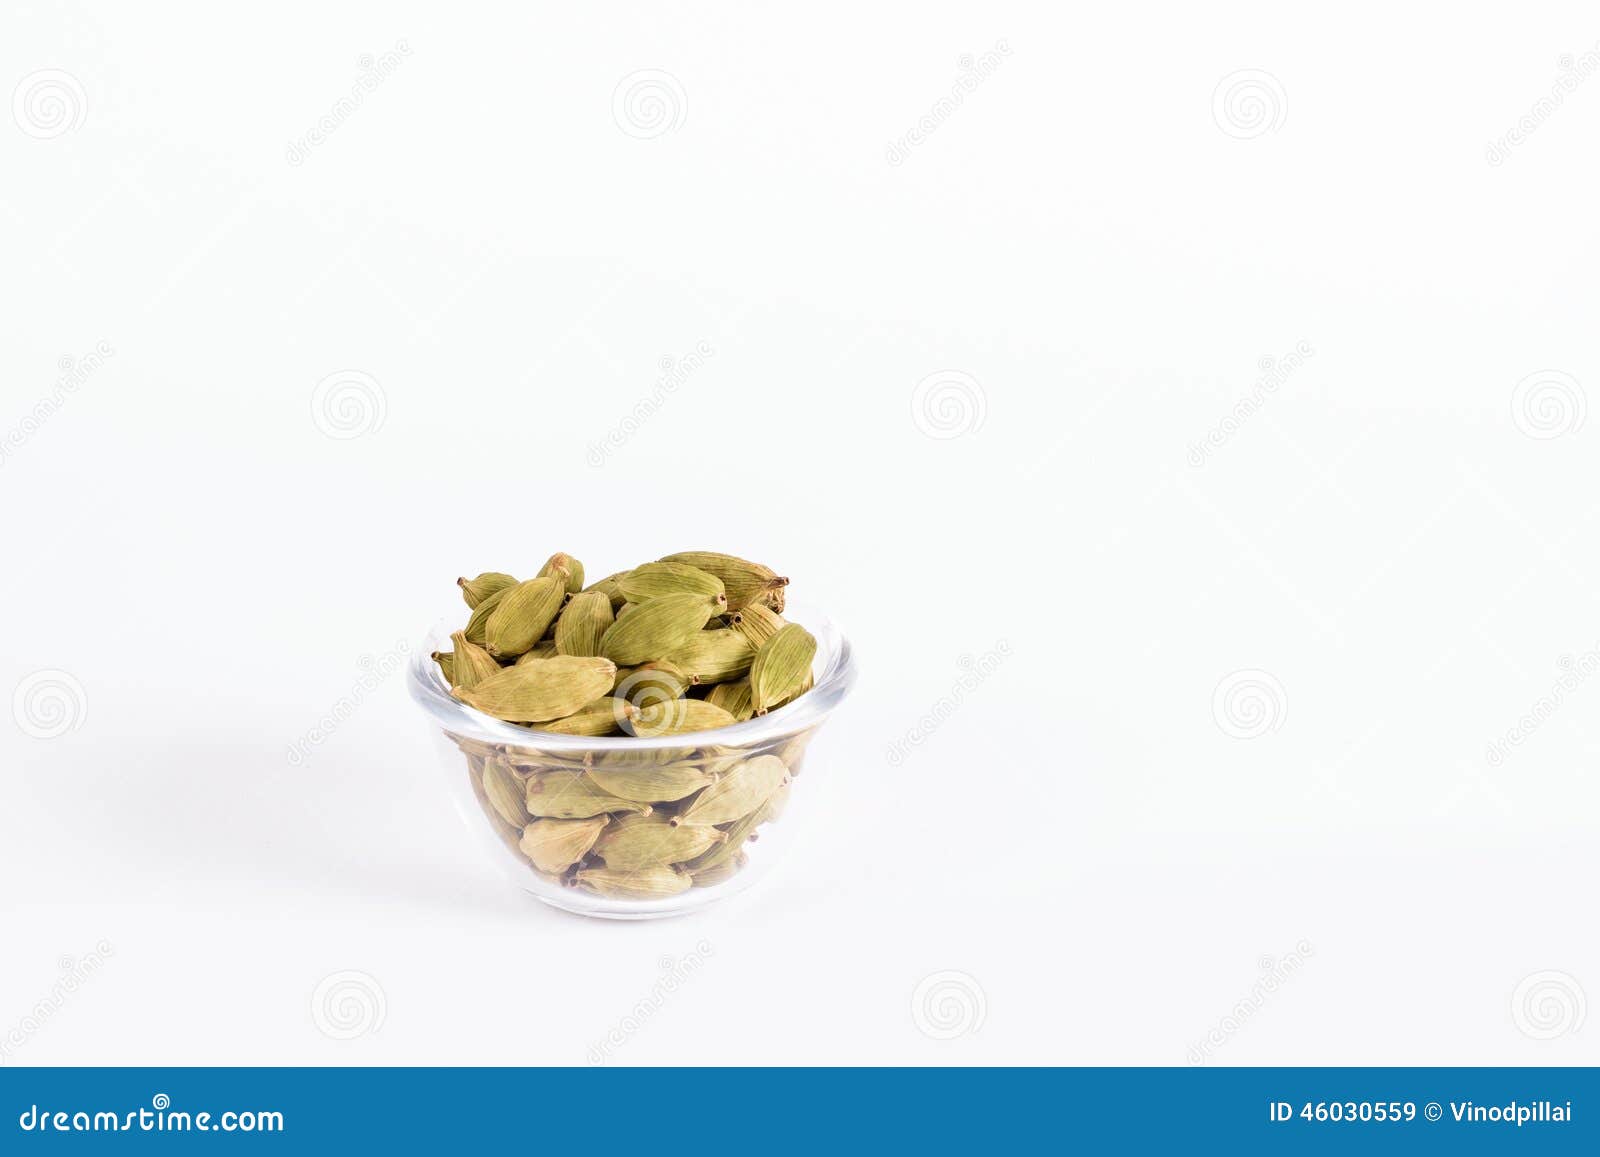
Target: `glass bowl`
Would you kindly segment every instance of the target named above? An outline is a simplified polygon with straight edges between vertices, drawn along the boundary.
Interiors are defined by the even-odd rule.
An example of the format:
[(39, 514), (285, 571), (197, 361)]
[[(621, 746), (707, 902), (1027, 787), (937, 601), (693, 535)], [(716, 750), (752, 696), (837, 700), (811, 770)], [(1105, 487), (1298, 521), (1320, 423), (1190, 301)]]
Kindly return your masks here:
[[(615, 919), (644, 919), (683, 914), (744, 890), (779, 859), (796, 817), (789, 806), (812, 737), (852, 688), (857, 673), (849, 642), (835, 625), (814, 609), (791, 601), (784, 619), (804, 625), (818, 640), (811, 690), (769, 714), (720, 729), (646, 739), (629, 736), (594, 738), (544, 732), (491, 717), (454, 699), (431, 653), (451, 648), (450, 635), (467, 620), (463, 605), (437, 623), (414, 652), (407, 675), (411, 696), (430, 715), (438, 751), (461, 818), (518, 886), (557, 908), (584, 915)], [(580, 843), (596, 828), (598, 845), (564, 871), (542, 870), (523, 849), (531, 818), (523, 806), (529, 786), (596, 787), (601, 779), (608, 795), (641, 797), (632, 812), (611, 813), (605, 822), (562, 832)], [(756, 765), (763, 781), (780, 783), (760, 807), (741, 818), (707, 828), (672, 823), (705, 789), (696, 788), (677, 800), (641, 801), (700, 783), (713, 784), (767, 755), (783, 762)], [(605, 862), (605, 838), (646, 817), (672, 825), (674, 856), (694, 852), (664, 875), (654, 864), (644, 869), (624, 846), (612, 859), (628, 861), (622, 868)], [(662, 837), (659, 827), (646, 837)]]

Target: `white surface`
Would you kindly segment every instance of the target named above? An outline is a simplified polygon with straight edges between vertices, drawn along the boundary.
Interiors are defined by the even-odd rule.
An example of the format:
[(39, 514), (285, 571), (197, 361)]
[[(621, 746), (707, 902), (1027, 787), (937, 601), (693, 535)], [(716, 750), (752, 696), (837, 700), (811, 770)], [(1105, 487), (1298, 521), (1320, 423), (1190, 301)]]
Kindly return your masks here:
[[(711, 951), (611, 1054), (617, 1062), (1182, 1063), (1263, 976), (1261, 958), (1304, 957), (1219, 1047), (1213, 1063), (1596, 1063), (1600, 952), (1593, 915), (1600, 679), (1589, 675), (1496, 767), (1485, 752), (1600, 643), (1600, 417), (1516, 415), (1518, 382), (1555, 369), (1598, 402), (1595, 188), (1600, 79), (1588, 74), (1547, 116), (1530, 112), (1600, 36), (1591, 4), (1543, 4), (1467, 26), (1369, 3), (1314, 22), (1266, 4), (1130, 9), (1012, 5), (835, 7), (800, 17), (738, 5), (454, 8), (291, 4), (254, 23), (204, 5), (29, 7), (6, 18), (0, 81), (60, 69), (83, 116), (0, 118), (0, 239), (6, 259), (1, 427), (15, 432), (72, 359), (115, 351), (1, 462), (5, 692), (59, 669), (82, 685), (55, 739), (0, 725), (0, 1034), (22, 1022), (62, 974), (58, 959), (113, 949), (5, 1063), (582, 1063), (677, 958)], [(377, 658), (419, 637), (455, 575), (577, 553), (595, 575), (672, 550), (707, 546), (772, 561), (853, 633), (865, 676), (817, 746), (788, 869), (728, 907), (681, 921), (621, 927), (559, 915), (508, 889), (463, 834), (400, 676), (388, 678), (297, 768), (285, 756)], [(383, 399), (341, 440), (312, 418), (318, 382), (344, 369), (370, 375)], [(612, 110), (619, 81), (640, 70), (665, 70), (684, 102), (657, 137)], [(1001, 640), (1011, 653), (899, 767), (885, 754)], [(1188, 455), (1299, 341), (1314, 352), (1200, 467)], [(913, 392), (940, 370), (971, 375), (985, 420), (917, 421)], [(360, 54), (410, 53), (295, 166), (285, 152), (358, 83)], [(383, 1017), (348, 1006), (351, 1040), (312, 1008), (325, 977), (354, 969), (382, 988)], [(598, 468), (588, 452), (702, 342), (713, 351)], [(1246, 68), (1269, 72), (1266, 131), (1212, 112), (1219, 81)], [(896, 166), (885, 153), (990, 51), (999, 65)], [(1265, 671), (1283, 692), (1259, 721), (1212, 702), (1235, 671)], [(957, 970), (984, 998), (939, 1018), (912, 1014), (924, 978)], [(1485, 149), (1527, 114), (1537, 128), (1495, 165)]]

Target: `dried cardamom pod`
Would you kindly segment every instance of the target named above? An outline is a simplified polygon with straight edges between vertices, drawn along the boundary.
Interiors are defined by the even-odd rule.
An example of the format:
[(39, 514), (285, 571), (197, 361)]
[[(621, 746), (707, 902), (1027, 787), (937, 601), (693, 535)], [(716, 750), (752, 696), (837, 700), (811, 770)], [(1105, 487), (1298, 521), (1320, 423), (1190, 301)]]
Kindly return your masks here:
[(632, 666), (660, 659), (687, 643), (713, 615), (720, 613), (726, 604), (723, 596), (707, 596), (691, 593), (665, 595), (637, 605), (637, 609), (618, 618), (601, 639), (600, 654), (621, 666)]
[(713, 869), (739, 857), (745, 845), (759, 823), (761, 813), (759, 809), (724, 827), (727, 837), (723, 843), (714, 846), (700, 856), (684, 865), (688, 871), (697, 872)]
[(745, 869), (748, 864), (748, 855), (741, 849), (737, 849), (732, 855), (711, 866), (697, 869), (688, 869), (695, 887), (711, 887), (725, 882)]
[(524, 582), (506, 592), (487, 622), (485, 645), (492, 655), (502, 657), (515, 657), (527, 652), (540, 640), (559, 612), (566, 593), (563, 576), (553, 575)]
[(501, 667), (485, 649), (467, 640), (464, 632), (457, 632), (451, 636), (454, 647), (451, 669), (449, 674), (452, 690), (470, 689), (487, 677), (500, 671)]
[(708, 701), (689, 699), (678, 699), (651, 703), (641, 708), (627, 729), (635, 736), (645, 738), (705, 731), (732, 725), (738, 722), (733, 715)]
[(754, 713), (749, 680), (745, 678), (730, 682), (721, 683), (713, 687), (706, 697), (706, 701), (729, 712), (737, 720), (741, 722), (752, 718)]
[(713, 575), (694, 567), (679, 563), (659, 562), (642, 565), (618, 578), (618, 586), (626, 601), (640, 603), (668, 594), (679, 593), (691, 593), (712, 596), (725, 594), (724, 583)]
[(502, 669), (483, 679), (471, 689), (455, 692), (456, 697), (476, 709), (509, 722), (534, 723), (550, 721), (574, 714), (610, 691), (615, 674), (615, 667), (608, 659), (558, 656)]
[(545, 639), (537, 643), (528, 651), (516, 659), (516, 666), (527, 662), (556, 657), (558, 653), (556, 645), (553, 639)]
[(538, 723), (538, 730), (560, 734), (595, 737), (607, 736), (621, 733), (624, 723), (637, 716), (637, 709), (624, 700), (606, 696), (597, 699), (570, 715), (555, 720)]
[(567, 655), (598, 656), (600, 639), (615, 620), (608, 597), (603, 592), (590, 591), (574, 595), (561, 611), (555, 625), (554, 646), (559, 653)]
[(747, 675), (754, 660), (755, 650), (745, 637), (733, 630), (723, 628), (700, 631), (681, 647), (669, 654), (665, 660), (686, 673), (697, 683), (721, 683), (742, 678)]
[(788, 768), (774, 756), (762, 755), (737, 765), (715, 783), (697, 795), (689, 806), (669, 821), (674, 824), (705, 826), (734, 822), (753, 813), (769, 800), (788, 779)]
[(458, 578), (457, 583), (469, 608), (476, 609), (484, 599), (496, 592), (517, 585), (517, 580), (513, 576), (500, 572), (483, 572), (473, 579), (462, 577)]
[(780, 787), (767, 801), (756, 815), (756, 825), (775, 822), (779, 819), (788, 804), (792, 788), (792, 778)]
[[(760, 601), (772, 605), (773, 592), (780, 592), (790, 581), (766, 566), (729, 555), (715, 552), (682, 552), (667, 556), (659, 561), (681, 563), (712, 574), (724, 583), (728, 611), (736, 611), (752, 602)], [(782, 607), (778, 605), (773, 608), (781, 613)]]
[(507, 587), (495, 591), (482, 599), (474, 609), (463, 632), (469, 640), (481, 646), (486, 643), (486, 632), (488, 620), (514, 587)]
[(614, 611), (619, 608), (626, 601), (620, 590), (620, 580), (629, 572), (623, 571), (606, 577), (589, 586), (586, 590), (593, 591), (599, 591), (606, 594)]
[(748, 641), (753, 649), (758, 649), (786, 624), (781, 615), (761, 603), (751, 603), (730, 615), (730, 626)]
[(539, 819), (525, 826), (519, 847), (540, 871), (560, 874), (587, 855), (611, 819), (606, 814), (582, 819)]
[(447, 685), (453, 684), (454, 657), (453, 652), (435, 651), (431, 655), (432, 660), (439, 666)]
[(611, 825), (595, 844), (594, 851), (605, 861), (607, 868), (632, 870), (691, 860), (727, 837), (716, 828), (696, 827), (675, 827), (658, 816), (626, 816)]
[(647, 868), (630, 870), (607, 868), (582, 869), (576, 873), (575, 882), (607, 898), (647, 900), (668, 898), (687, 890), (692, 884), (691, 876), (666, 864)]
[(694, 682), (685, 672), (668, 662), (658, 661), (634, 667), (619, 669), (614, 694), (640, 707), (660, 702), (681, 698)]
[(683, 798), (715, 782), (716, 777), (700, 766), (690, 763), (674, 763), (661, 766), (626, 768), (594, 766), (589, 769), (589, 776), (603, 789), (616, 797), (648, 803), (672, 802)]
[(481, 775), (481, 781), (486, 799), (496, 812), (509, 824), (520, 830), (532, 820), (524, 805), (525, 789), (521, 781), (499, 759), (492, 759), (485, 762)]
[(650, 804), (620, 798), (605, 791), (584, 772), (558, 770), (534, 773), (526, 782), (525, 807), (531, 816), (567, 819), (588, 818), (608, 813), (634, 813), (649, 815), (652, 810)]
[(811, 677), (811, 666), (817, 650), (817, 640), (799, 624), (789, 623), (757, 650), (749, 675), (755, 714), (759, 716), (793, 698), (804, 690)]
[(569, 593), (577, 593), (584, 589), (584, 569), (582, 563), (571, 555), (559, 551), (548, 559), (535, 577), (550, 577), (559, 571), (565, 578), (565, 590)]

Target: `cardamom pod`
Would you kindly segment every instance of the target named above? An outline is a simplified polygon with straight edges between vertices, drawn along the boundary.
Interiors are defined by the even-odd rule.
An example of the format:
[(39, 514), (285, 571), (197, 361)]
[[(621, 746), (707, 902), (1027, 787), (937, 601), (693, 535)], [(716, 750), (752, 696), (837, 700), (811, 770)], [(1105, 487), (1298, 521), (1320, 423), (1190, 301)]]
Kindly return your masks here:
[(635, 667), (619, 669), (614, 694), (640, 707), (660, 702), (681, 698), (694, 681), (679, 668), (667, 661), (656, 661)]
[(691, 593), (712, 596), (725, 594), (724, 583), (715, 576), (697, 568), (679, 563), (659, 562), (644, 564), (625, 574), (618, 581), (618, 586), (626, 601), (640, 603), (668, 594), (679, 593)]
[(431, 655), (432, 660), (438, 665), (447, 684), (453, 685), (454, 657), (453, 652), (434, 651)]
[(620, 607), (626, 601), (620, 590), (620, 581), (628, 572), (618, 572), (598, 581), (585, 589), (591, 591), (599, 591), (606, 594), (614, 611)]
[(507, 590), (487, 622), (485, 644), (491, 654), (502, 657), (515, 657), (527, 652), (539, 641), (558, 613), (566, 594), (563, 576), (554, 575), (527, 581)]
[(524, 805), (525, 790), (521, 781), (497, 758), (486, 761), (481, 773), (484, 795), (495, 811), (509, 824), (520, 830), (530, 822), (531, 818)]
[(647, 900), (662, 899), (676, 895), (688, 889), (693, 883), (689, 875), (668, 865), (659, 865), (649, 868), (633, 870), (606, 868), (582, 869), (575, 874), (575, 882), (607, 898)]
[(590, 591), (575, 594), (561, 611), (555, 625), (554, 646), (559, 654), (582, 656), (598, 656), (600, 639), (615, 620), (608, 597), (603, 592)]
[(527, 780), (525, 806), (530, 815), (547, 818), (573, 819), (588, 818), (607, 813), (628, 812), (649, 815), (652, 810), (650, 804), (623, 799), (604, 791), (585, 772), (559, 771), (538, 772)]
[(709, 867), (689, 870), (694, 887), (711, 887), (725, 882), (745, 869), (748, 864), (748, 855), (740, 848), (729, 858), (724, 859)]
[(538, 642), (528, 651), (516, 659), (515, 664), (519, 665), (528, 662), (555, 657), (559, 653), (554, 639), (546, 639)]
[(686, 673), (697, 683), (721, 683), (742, 678), (749, 673), (756, 651), (744, 636), (730, 628), (699, 631), (681, 647), (669, 654), (665, 660)]
[(483, 572), (473, 579), (462, 577), (458, 578), (457, 583), (469, 608), (475, 609), (487, 597), (495, 592), (517, 585), (517, 580), (513, 576), (500, 572)]
[(457, 632), (451, 636), (454, 648), (451, 669), (449, 676), (452, 690), (469, 689), (488, 677), (501, 671), (500, 666), (485, 649), (469, 641), (463, 632)]
[(565, 580), (565, 590), (569, 593), (577, 593), (584, 589), (584, 569), (582, 563), (571, 555), (559, 551), (548, 559), (535, 577), (551, 577), (559, 571)]
[(675, 825), (707, 826), (732, 822), (752, 814), (770, 799), (788, 779), (788, 770), (781, 760), (769, 755), (762, 755), (739, 764), (697, 796), (687, 808), (669, 821)]
[(632, 720), (629, 728), (634, 736), (645, 738), (705, 731), (732, 725), (739, 722), (732, 714), (706, 701), (693, 699), (679, 699), (652, 703), (639, 709), (638, 715)]
[(785, 625), (785, 619), (770, 608), (760, 603), (751, 603), (730, 615), (730, 626), (748, 641), (753, 649), (758, 649)]
[(560, 734), (594, 737), (614, 735), (620, 732), (625, 722), (637, 715), (637, 709), (631, 704), (622, 699), (606, 696), (597, 699), (572, 714), (554, 720), (538, 723), (538, 730)]
[(782, 628), (757, 651), (750, 670), (753, 706), (758, 717), (788, 701), (803, 691), (811, 677), (811, 666), (817, 650), (817, 640), (799, 624), (789, 623)]
[[(766, 566), (729, 555), (715, 552), (681, 552), (666, 556), (660, 561), (680, 563), (699, 569), (713, 575), (724, 583), (728, 611), (736, 611), (752, 602), (760, 601), (772, 605), (772, 592), (780, 592), (790, 581)], [(781, 613), (782, 605), (773, 607)]]
[(620, 819), (601, 835), (594, 848), (608, 868), (634, 870), (691, 860), (727, 837), (716, 828), (696, 827), (675, 827), (658, 816), (627, 816)]
[(700, 856), (684, 865), (690, 872), (703, 871), (715, 868), (727, 862), (738, 858), (749, 838), (760, 822), (761, 813), (759, 809), (724, 827), (727, 837), (723, 843), (716, 845)]
[(606, 814), (580, 819), (538, 819), (527, 825), (522, 834), (520, 848), (540, 871), (560, 874), (588, 854), (610, 821)]
[(572, 715), (610, 691), (616, 668), (608, 659), (559, 656), (502, 669), (467, 690), (454, 692), (457, 698), (478, 710), (510, 722), (533, 723), (544, 722)]
[(660, 659), (682, 646), (704, 627), (705, 623), (725, 607), (725, 597), (676, 592), (635, 605), (637, 609), (616, 620), (601, 640), (600, 654), (621, 666), (632, 666)]
[(745, 678), (730, 682), (720, 683), (712, 688), (705, 701), (726, 710), (737, 720), (743, 722), (753, 717), (753, 709), (749, 679)]
[(592, 766), (588, 773), (597, 785), (614, 796), (646, 803), (671, 802), (681, 799), (715, 782), (716, 777), (700, 766), (690, 763), (675, 763), (662, 766), (629, 768)]
[(516, 587), (506, 587), (495, 591), (484, 597), (474, 609), (464, 630), (465, 636), (471, 641), (481, 646), (485, 644), (488, 621), (504, 599)]

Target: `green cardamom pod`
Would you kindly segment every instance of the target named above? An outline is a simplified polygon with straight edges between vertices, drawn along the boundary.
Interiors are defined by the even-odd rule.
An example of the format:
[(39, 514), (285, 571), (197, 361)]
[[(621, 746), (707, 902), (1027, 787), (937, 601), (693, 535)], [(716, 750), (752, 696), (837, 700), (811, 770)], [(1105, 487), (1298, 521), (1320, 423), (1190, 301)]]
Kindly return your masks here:
[[(774, 592), (780, 594), (790, 579), (778, 575), (768, 567), (729, 555), (715, 552), (682, 552), (667, 556), (659, 561), (681, 563), (709, 573), (723, 582), (729, 611), (736, 611), (750, 603), (760, 601), (772, 606)], [(772, 607), (781, 613), (782, 605)]]
[(554, 720), (538, 723), (538, 730), (560, 734), (595, 737), (619, 734), (624, 724), (637, 715), (637, 709), (625, 700), (607, 696), (597, 699), (572, 714)]
[(753, 707), (749, 680), (745, 678), (719, 684), (713, 687), (706, 697), (706, 701), (729, 712), (738, 721), (745, 721), (753, 717)]
[(731, 628), (739, 632), (750, 644), (753, 649), (758, 649), (778, 632), (785, 624), (783, 617), (762, 603), (752, 603), (731, 614), (730, 619)]
[(619, 668), (613, 693), (640, 707), (654, 703), (681, 698), (694, 682), (685, 672), (669, 662), (657, 661), (630, 668)]
[(735, 849), (731, 856), (723, 859), (712, 866), (688, 870), (694, 887), (711, 887), (725, 882), (741, 872), (748, 864), (748, 855), (741, 849)]
[(810, 685), (811, 666), (817, 650), (817, 640), (799, 624), (789, 622), (757, 650), (749, 675), (755, 714), (759, 716), (789, 701)]
[(568, 554), (557, 552), (548, 559), (535, 577), (550, 577), (558, 572), (565, 578), (565, 590), (569, 593), (577, 593), (584, 589), (584, 568), (580, 561)]
[(692, 592), (665, 595), (637, 605), (637, 609), (618, 618), (601, 639), (600, 654), (621, 666), (632, 666), (660, 659), (687, 643), (725, 604), (724, 596), (703, 596)]
[(658, 865), (650, 868), (630, 870), (608, 868), (582, 869), (575, 874), (575, 882), (607, 898), (647, 900), (664, 899), (681, 893), (692, 885), (691, 876), (668, 865)]
[(599, 654), (600, 640), (615, 620), (609, 600), (603, 592), (589, 591), (574, 595), (561, 611), (555, 625), (554, 645), (559, 654), (582, 656), (595, 656)]
[(659, 562), (642, 565), (618, 578), (618, 586), (626, 601), (640, 603), (668, 594), (679, 593), (690, 593), (710, 596), (725, 595), (724, 583), (715, 576), (697, 568), (679, 563)]
[(453, 685), (454, 659), (453, 652), (435, 651), (431, 654), (432, 660), (438, 665), (445, 680), (448, 685)]
[(530, 822), (531, 818), (524, 805), (525, 789), (521, 781), (497, 758), (485, 762), (481, 775), (484, 794), (489, 803), (503, 820), (520, 830)]
[(706, 731), (735, 724), (739, 721), (730, 713), (707, 701), (692, 699), (679, 699), (663, 702), (654, 702), (640, 708), (637, 716), (631, 721), (630, 730), (637, 737), (646, 738)]
[(487, 622), (485, 645), (492, 655), (503, 657), (519, 656), (534, 647), (554, 620), (562, 605), (566, 593), (563, 576), (547, 576), (522, 583), (506, 592)]
[(610, 869), (636, 870), (691, 860), (727, 837), (716, 828), (694, 827), (675, 827), (658, 816), (626, 816), (611, 825), (601, 836), (593, 849)]
[(605, 791), (585, 773), (559, 770), (536, 773), (526, 781), (525, 806), (530, 815), (549, 818), (571, 819), (588, 818), (608, 813), (632, 812), (648, 816), (652, 810), (650, 804), (620, 798)]
[(501, 671), (501, 667), (485, 649), (469, 641), (463, 632), (457, 632), (451, 636), (454, 647), (451, 670), (449, 674), (452, 690), (470, 689), (484, 679)]
[(610, 816), (599, 815), (581, 819), (537, 819), (525, 827), (519, 847), (540, 871), (559, 874), (588, 854), (609, 822)]
[(776, 793), (788, 779), (788, 769), (776, 756), (762, 755), (737, 765), (716, 782), (697, 795), (689, 806), (669, 821), (675, 825), (708, 826), (732, 822), (753, 814)]
[(749, 673), (756, 651), (743, 635), (731, 629), (700, 630), (681, 647), (669, 654), (665, 660), (686, 673), (696, 682), (708, 684), (725, 682), (742, 678)]
[(516, 659), (515, 666), (528, 662), (556, 657), (559, 652), (553, 639), (545, 639), (537, 643), (528, 651)]
[(486, 642), (487, 623), (502, 601), (516, 587), (507, 587), (495, 591), (483, 598), (473, 610), (463, 633), (469, 640), (481, 646)]
[(617, 797), (647, 803), (672, 802), (683, 798), (715, 782), (715, 776), (696, 764), (680, 762), (661, 766), (646, 766), (625, 768), (594, 766), (589, 769), (589, 776), (604, 790)]
[(760, 821), (762, 812), (758, 809), (723, 828), (727, 836), (726, 840), (683, 866), (692, 873), (715, 868), (739, 857), (745, 845)]
[(454, 692), (457, 698), (478, 710), (509, 722), (532, 723), (544, 722), (572, 715), (610, 691), (616, 668), (608, 659), (559, 656), (502, 669), (467, 690)]
[(628, 572), (624, 571), (616, 573), (598, 581), (585, 589), (592, 591), (599, 591), (606, 594), (614, 611), (619, 608), (626, 601), (620, 589), (620, 581)]
[(484, 599), (498, 591), (517, 585), (517, 580), (513, 576), (500, 572), (483, 572), (473, 579), (458, 578), (457, 583), (469, 608), (476, 609)]

